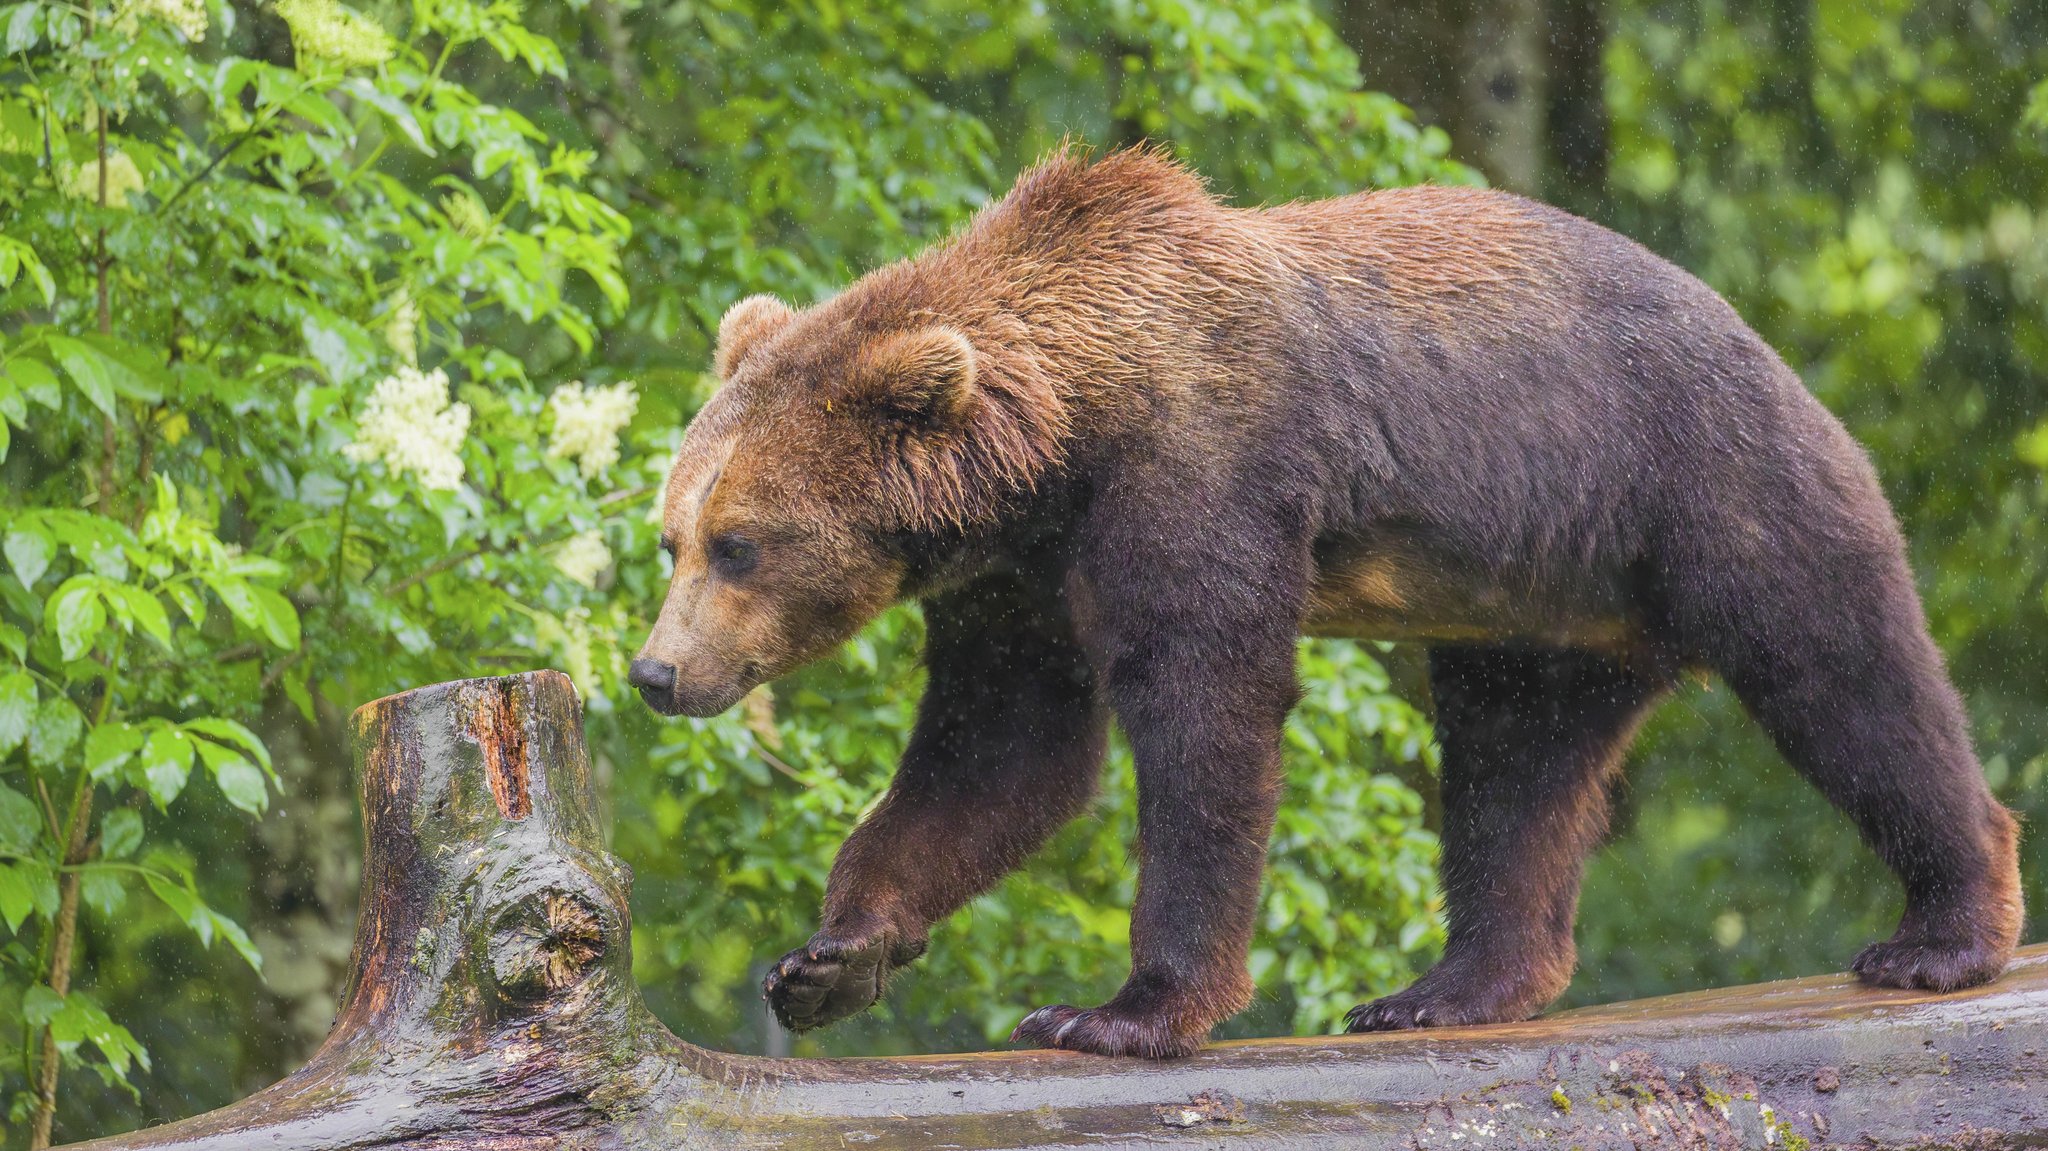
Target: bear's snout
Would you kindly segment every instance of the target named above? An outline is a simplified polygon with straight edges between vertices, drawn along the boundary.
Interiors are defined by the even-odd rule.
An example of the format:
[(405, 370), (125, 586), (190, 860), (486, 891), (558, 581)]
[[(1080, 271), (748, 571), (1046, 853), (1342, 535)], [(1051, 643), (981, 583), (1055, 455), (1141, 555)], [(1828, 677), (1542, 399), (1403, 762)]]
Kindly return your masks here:
[(627, 679), (651, 709), (664, 716), (712, 717), (733, 707), (759, 679), (752, 663), (746, 665), (738, 678), (722, 675), (685, 675), (676, 663), (644, 657), (633, 660), (629, 666)]
[(680, 710), (675, 695), (676, 668), (657, 659), (634, 659), (629, 665), (627, 681), (638, 689), (644, 701), (657, 712), (666, 715), (676, 715)]

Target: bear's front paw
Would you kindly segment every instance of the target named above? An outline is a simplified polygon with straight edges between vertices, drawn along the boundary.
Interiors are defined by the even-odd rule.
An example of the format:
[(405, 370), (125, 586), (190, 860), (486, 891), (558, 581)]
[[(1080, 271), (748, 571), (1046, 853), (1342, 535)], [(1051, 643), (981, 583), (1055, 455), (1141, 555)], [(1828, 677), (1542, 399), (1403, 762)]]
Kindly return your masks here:
[(1346, 1014), (1346, 1031), (1354, 1033), (1389, 1031), (1519, 1021), (1533, 1014), (1532, 1009), (1482, 1001), (1481, 997), (1464, 994), (1454, 988), (1447, 989), (1419, 982), (1404, 991), (1354, 1007)]
[(1878, 986), (1948, 992), (1989, 982), (2005, 968), (2011, 949), (1996, 940), (1938, 939), (1922, 931), (1903, 929), (1891, 939), (1867, 946), (1852, 962), (1852, 971), (1864, 982)]
[(780, 1025), (798, 1033), (832, 1024), (863, 1011), (881, 998), (891, 968), (911, 961), (924, 951), (922, 940), (903, 944), (884, 931), (842, 938), (821, 932), (800, 948), (788, 953), (772, 967), (763, 982), (763, 994)]
[(1022, 1019), (1013, 1032), (1010, 1041), (1094, 1054), (1155, 1059), (1172, 1059), (1190, 1055), (1201, 1046), (1206, 1034), (1189, 1035), (1176, 1033), (1165, 1018), (1155, 1014), (1144, 1014), (1113, 1006), (1083, 1009), (1063, 1004), (1041, 1008)]

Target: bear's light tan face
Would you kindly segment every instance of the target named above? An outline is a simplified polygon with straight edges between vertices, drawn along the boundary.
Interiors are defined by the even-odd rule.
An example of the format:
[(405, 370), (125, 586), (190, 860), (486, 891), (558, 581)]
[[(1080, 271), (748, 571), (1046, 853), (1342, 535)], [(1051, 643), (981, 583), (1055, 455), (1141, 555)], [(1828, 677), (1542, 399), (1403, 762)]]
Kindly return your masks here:
[(959, 331), (940, 325), (863, 328), (829, 312), (798, 313), (765, 296), (736, 304), (722, 322), (715, 366), (724, 384), (693, 420), (667, 485), (663, 545), (675, 560), (672, 580), (659, 616), (628, 677), (650, 705), (665, 714), (715, 715), (752, 689), (834, 649), (903, 594), (905, 565), (881, 545), (891, 534), (961, 522), (965, 501), (1000, 478), (1021, 475), (1021, 465), (1004, 458), (968, 459), (991, 408), (976, 385), (975, 351)]
[[(843, 509), (833, 508), (816, 489), (836, 471), (821, 455), (815, 431), (785, 412), (765, 412), (735, 388), (718, 394), (693, 424), (666, 487), (663, 545), (675, 561), (670, 586), (654, 626), (636, 661), (633, 680), (648, 703), (663, 714), (714, 715), (736, 704), (749, 690), (830, 652), (898, 598), (902, 566), (849, 526)], [(791, 437), (806, 437), (812, 451), (792, 451)]]

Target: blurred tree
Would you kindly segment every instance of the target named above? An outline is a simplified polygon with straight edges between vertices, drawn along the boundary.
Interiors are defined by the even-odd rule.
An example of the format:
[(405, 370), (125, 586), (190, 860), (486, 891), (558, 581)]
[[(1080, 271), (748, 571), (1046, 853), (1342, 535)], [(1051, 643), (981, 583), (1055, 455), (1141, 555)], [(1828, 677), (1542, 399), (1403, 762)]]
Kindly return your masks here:
[[(1531, 195), (1543, 190), (1550, 121), (1574, 115), (1551, 100), (1550, 92), (1575, 93), (1596, 70), (1585, 65), (1597, 59), (1598, 41), (1585, 38), (1598, 27), (1589, 0), (1421, 0), (1334, 0), (1333, 19), (1374, 83), (1416, 108), (1423, 121), (1445, 127), (1465, 158), (1500, 186)], [(1589, 144), (1590, 125), (1570, 124), (1583, 151)]]

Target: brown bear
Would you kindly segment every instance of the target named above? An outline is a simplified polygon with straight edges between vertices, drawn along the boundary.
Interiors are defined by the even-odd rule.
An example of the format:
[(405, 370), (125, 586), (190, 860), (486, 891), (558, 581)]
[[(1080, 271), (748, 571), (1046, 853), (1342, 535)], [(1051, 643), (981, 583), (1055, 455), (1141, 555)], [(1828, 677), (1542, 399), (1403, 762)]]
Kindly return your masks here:
[(1232, 209), (1157, 150), (1044, 161), (954, 238), (800, 312), (764, 296), (742, 300), (723, 318), (715, 361), (722, 386), (690, 425), (666, 490), (665, 538), (674, 580), (630, 678), (657, 711), (708, 716), (838, 644), (891, 603), (915, 597), (928, 625), (928, 688), (891, 790), (836, 858), (817, 935), (774, 967), (763, 988), (781, 1022), (802, 1031), (863, 1011), (926, 945), (928, 929), (1018, 865), (1089, 801), (1113, 715), (1136, 753), (1140, 862), (1128, 982), (1100, 1008), (1043, 1007), (1017, 1027), (1018, 1040), (1107, 1055), (1187, 1054), (1252, 995), (1245, 964), (1280, 779), (1282, 721), (1297, 698), (1296, 643), (1302, 633), (1424, 643), (1442, 752), (1442, 877), (1450, 929), (1443, 959), (1408, 989), (1353, 1010), (1353, 1031), (1523, 1020), (1564, 991), (1574, 967), (1573, 921), (1584, 859), (1601, 839), (1618, 762), (1643, 716), (1690, 668), (1718, 673), (1795, 767), (1848, 815), (1905, 886), (1901, 926), (1853, 961), (1871, 984), (1947, 990), (1991, 980), (2007, 961), (2021, 925), (2015, 822), (1987, 790), (1874, 470), (1843, 428), (1713, 290), (1631, 241), (1560, 211), (1500, 192), (1428, 185), (1256, 209)]

